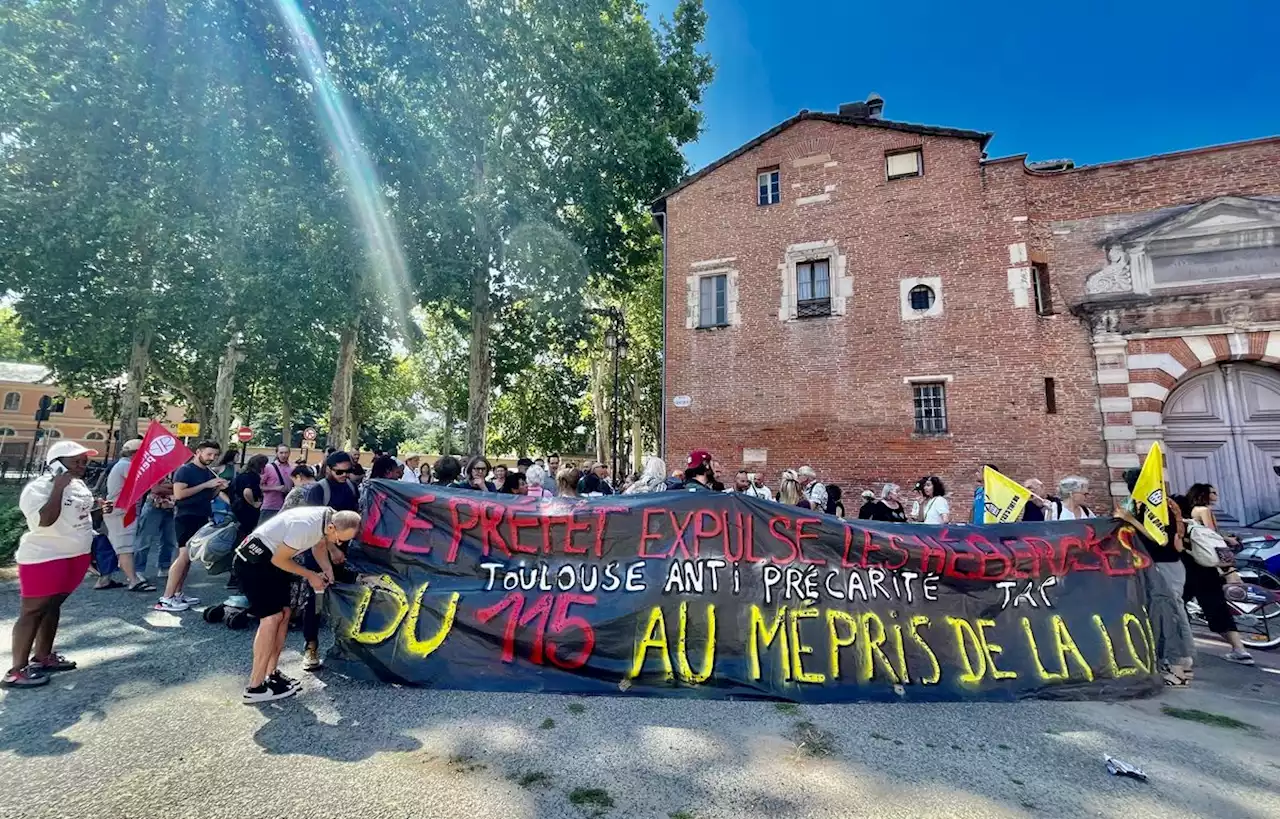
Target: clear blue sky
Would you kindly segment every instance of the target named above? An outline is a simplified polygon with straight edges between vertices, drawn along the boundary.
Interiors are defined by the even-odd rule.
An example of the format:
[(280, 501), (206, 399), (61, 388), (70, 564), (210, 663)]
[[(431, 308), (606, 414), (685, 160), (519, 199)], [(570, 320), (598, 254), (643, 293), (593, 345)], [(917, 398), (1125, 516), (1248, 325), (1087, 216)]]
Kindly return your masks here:
[[(863, 100), (872, 90), (884, 97), (886, 119), (995, 132), (989, 156), (1029, 153), (1031, 161), (1070, 157), (1079, 165), (1280, 134), (1280, 0), (1100, 0), (966, 3), (955, 0), (704, 0), (709, 17), (706, 46), (718, 72), (704, 99), (703, 136), (685, 151), (692, 169), (700, 168), (802, 109), (834, 111), (841, 102)], [(650, 0), (653, 13), (670, 14), (676, 0)]]

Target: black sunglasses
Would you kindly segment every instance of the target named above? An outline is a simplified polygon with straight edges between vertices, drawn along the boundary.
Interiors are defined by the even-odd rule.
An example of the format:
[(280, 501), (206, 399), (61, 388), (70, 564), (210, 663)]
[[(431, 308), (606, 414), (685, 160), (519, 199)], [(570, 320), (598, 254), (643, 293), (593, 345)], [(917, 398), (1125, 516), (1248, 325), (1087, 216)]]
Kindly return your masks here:
[(331, 469), (330, 472), (335, 475), (344, 475), (349, 474), (352, 470), (349, 468), (345, 469)]

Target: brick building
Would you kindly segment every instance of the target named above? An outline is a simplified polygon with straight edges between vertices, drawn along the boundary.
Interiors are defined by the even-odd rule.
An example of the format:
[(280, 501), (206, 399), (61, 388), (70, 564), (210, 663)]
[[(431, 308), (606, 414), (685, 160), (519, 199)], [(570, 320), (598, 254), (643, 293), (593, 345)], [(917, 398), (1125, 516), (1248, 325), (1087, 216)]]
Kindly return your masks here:
[(977, 465), (991, 461), (1016, 479), (1088, 476), (1098, 507), (1123, 494), (1122, 474), (1157, 440), (1165, 441), (1175, 492), (1200, 479), (1220, 485), (1223, 517), (1242, 521), (1280, 510), (1280, 375), (1269, 366), (1280, 361), (1280, 137), (1079, 168), (1068, 161), (1027, 164), (1025, 155), (987, 159), (987, 133), (887, 121), (875, 96), (831, 114), (803, 111), (682, 182), (653, 204), (664, 234), (666, 275), (664, 449), (671, 454), (707, 447), (725, 467), (747, 466), (770, 475), (807, 463), (847, 490), (939, 474), (953, 495), (953, 519), (966, 519)]

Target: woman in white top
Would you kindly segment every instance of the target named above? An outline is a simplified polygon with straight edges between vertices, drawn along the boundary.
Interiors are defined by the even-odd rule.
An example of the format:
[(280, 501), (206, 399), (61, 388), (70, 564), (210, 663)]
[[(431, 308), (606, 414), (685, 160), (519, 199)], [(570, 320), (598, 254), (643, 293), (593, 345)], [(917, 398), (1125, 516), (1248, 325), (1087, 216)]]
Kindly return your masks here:
[[(360, 515), (352, 511), (334, 511), (326, 507), (307, 506), (285, 510), (261, 524), (237, 547), (234, 565), (240, 588), (249, 602), (248, 612), (259, 618), (259, 628), (254, 642), (252, 671), (242, 699), (246, 703), (268, 702), (296, 694), (301, 684), (279, 672), (278, 662), (287, 637), (292, 576), (302, 576), (317, 593), (333, 582), (333, 573), (330, 547), (355, 538), (361, 523)], [(311, 549), (320, 572), (310, 569), (293, 559), (299, 554)]]
[(926, 524), (939, 525), (948, 523), (950, 511), (949, 502), (945, 496), (946, 492), (944, 485), (938, 476), (929, 476), (921, 480), (919, 488), (923, 498), (923, 502), (919, 514), (919, 521)]
[(1077, 476), (1070, 476), (1062, 479), (1059, 483), (1059, 489), (1060, 499), (1051, 500), (1050, 504), (1046, 507), (1047, 519), (1052, 520), (1076, 520), (1095, 516), (1086, 504), (1087, 497), (1089, 493), (1089, 483), (1087, 479)]
[(54, 652), (53, 645), (57, 632), (62, 604), (82, 581), (89, 566), (94, 535), (92, 514), (102, 508), (83, 480), (89, 457), (98, 453), (72, 441), (63, 439), (50, 446), (45, 457), (50, 471), (26, 484), (20, 493), (19, 504), (29, 530), (21, 536), (16, 556), (21, 602), (21, 609), (12, 633), (12, 665), (0, 684), (8, 688), (35, 687), (48, 684), (48, 673), (72, 670), (77, 665)]

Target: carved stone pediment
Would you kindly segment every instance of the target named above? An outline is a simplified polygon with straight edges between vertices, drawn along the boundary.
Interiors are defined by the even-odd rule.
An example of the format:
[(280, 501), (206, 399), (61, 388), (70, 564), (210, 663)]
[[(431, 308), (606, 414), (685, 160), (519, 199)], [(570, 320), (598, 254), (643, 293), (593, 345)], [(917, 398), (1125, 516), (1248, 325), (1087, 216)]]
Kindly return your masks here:
[(1086, 295), (1096, 295), (1124, 293), (1146, 294), (1163, 289), (1192, 287), (1280, 278), (1280, 200), (1269, 198), (1226, 197), (1217, 198), (1179, 211), (1133, 231), (1113, 237), (1106, 244), (1108, 264), (1086, 279)]

